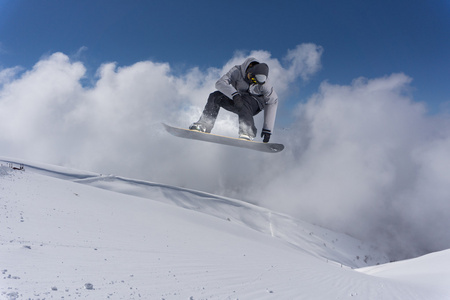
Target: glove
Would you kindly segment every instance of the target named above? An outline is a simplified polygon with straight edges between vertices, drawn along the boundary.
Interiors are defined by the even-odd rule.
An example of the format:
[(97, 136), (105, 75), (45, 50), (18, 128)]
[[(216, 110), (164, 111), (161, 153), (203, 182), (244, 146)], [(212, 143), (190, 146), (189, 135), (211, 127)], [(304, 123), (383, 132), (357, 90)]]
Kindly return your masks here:
[(236, 92), (236, 93), (233, 94), (233, 96), (234, 106), (235, 106), (237, 110), (241, 110), (243, 106), (243, 102), (242, 98), (240, 94)]
[(270, 139), (271, 133), (271, 131), (267, 129), (263, 129), (261, 133), (261, 138), (263, 138), (263, 142), (265, 143), (268, 143)]

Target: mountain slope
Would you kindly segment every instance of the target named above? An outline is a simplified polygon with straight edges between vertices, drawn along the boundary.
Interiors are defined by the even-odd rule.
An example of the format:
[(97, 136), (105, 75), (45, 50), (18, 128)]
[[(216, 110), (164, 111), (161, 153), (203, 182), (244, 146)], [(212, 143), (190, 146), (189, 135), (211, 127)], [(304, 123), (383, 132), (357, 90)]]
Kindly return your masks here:
[[(355, 250), (365, 245), (351, 238), (243, 202), (194, 191), (117, 177), (36, 164), (25, 164), (25, 170), (13, 170), (6, 166), (7, 158), (0, 168), (0, 254), (0, 295), (7, 299), (49, 299), (53, 298), (128, 299), (355, 299), (437, 299), (450, 290), (441, 284), (420, 286), (414, 283), (422, 278), (419, 270), (414, 276), (415, 280), (404, 278), (390, 278), (391, 270), (368, 276), (374, 269), (354, 271), (348, 266), (365, 264), (364, 258), (355, 256), (376, 253), (373, 249)], [(439, 274), (445, 277), (449, 273), (441, 268)]]

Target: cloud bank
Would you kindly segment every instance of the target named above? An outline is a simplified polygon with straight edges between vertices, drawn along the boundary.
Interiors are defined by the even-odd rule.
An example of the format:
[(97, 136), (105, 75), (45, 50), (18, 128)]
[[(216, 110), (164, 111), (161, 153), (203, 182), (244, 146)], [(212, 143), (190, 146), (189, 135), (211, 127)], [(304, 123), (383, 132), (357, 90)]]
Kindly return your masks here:
[(449, 167), (450, 133), (449, 120), (443, 116), (428, 117), (425, 105), (411, 101), (410, 90), (411, 79), (403, 74), (395, 74), (383, 78), (355, 80), (349, 87), (323, 83), (318, 93), (307, 102), (298, 106), (296, 112), (296, 122), (285, 135), (290, 142), (290, 157), (283, 159), (282, 168), (275, 178), (266, 178), (266, 188), (260, 192), (261, 203), (337, 230), (346, 232), (363, 239), (375, 237), (380, 247), (389, 252), (393, 259), (415, 256), (439, 249), (447, 249), (450, 245), (449, 220), (446, 216), (450, 208), (450, 180)]
[[(62, 53), (56, 53), (41, 59), (30, 71), (17, 68), (0, 70), (0, 155), (45, 162), (105, 173), (111, 173), (196, 189), (243, 199), (367, 240), (376, 240), (395, 260), (450, 247), (449, 220), (445, 214), (449, 210), (450, 184), (450, 129), (448, 116), (428, 116), (424, 105), (413, 101), (410, 91), (411, 78), (401, 73), (374, 79), (357, 79), (346, 87), (324, 82), (313, 97), (293, 109), (294, 122), (286, 129), (277, 128), (273, 139), (286, 144), (286, 150), (276, 156), (175, 138), (164, 132), (160, 122), (186, 127), (198, 118), (210, 92), (214, 91), (214, 82), (232, 66), (241, 63), (248, 56), (254, 56), (268, 63), (272, 79), (281, 101), (300, 80), (307, 80), (320, 69), (323, 49), (315, 44), (302, 44), (291, 50), (279, 61), (266, 51), (238, 52), (222, 67), (203, 70), (196, 68), (177, 74), (168, 63), (145, 61), (128, 66), (106, 63), (99, 67), (91, 85), (85, 87), (86, 66)], [(237, 135), (237, 117), (221, 111), (214, 132), (232, 135)], [(256, 122), (261, 127), (260, 115)]]

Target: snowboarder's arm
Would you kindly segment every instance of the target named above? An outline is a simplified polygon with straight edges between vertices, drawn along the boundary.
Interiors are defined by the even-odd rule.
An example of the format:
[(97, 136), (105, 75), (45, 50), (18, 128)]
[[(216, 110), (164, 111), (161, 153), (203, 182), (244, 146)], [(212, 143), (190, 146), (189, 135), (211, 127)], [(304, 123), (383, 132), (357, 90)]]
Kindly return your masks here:
[(273, 87), (271, 87), (266, 91), (269, 92), (265, 95), (266, 101), (266, 103), (264, 111), (264, 120), (263, 129), (270, 130), (268, 131), (273, 132), (276, 117), (278, 102), (278, 97), (276, 93), (273, 89)]
[(216, 89), (231, 99), (233, 99), (234, 94), (238, 92), (234, 86), (233, 79), (234, 81), (236, 77), (237, 79), (238, 74), (233, 74), (236, 72), (240, 72), (238, 68), (234, 66), (231, 70), (224, 75), (217, 81), (215, 85)]
[(264, 120), (263, 129), (269, 130), (272, 134), (274, 127), (278, 103), (278, 101), (274, 103), (266, 105), (264, 112)]

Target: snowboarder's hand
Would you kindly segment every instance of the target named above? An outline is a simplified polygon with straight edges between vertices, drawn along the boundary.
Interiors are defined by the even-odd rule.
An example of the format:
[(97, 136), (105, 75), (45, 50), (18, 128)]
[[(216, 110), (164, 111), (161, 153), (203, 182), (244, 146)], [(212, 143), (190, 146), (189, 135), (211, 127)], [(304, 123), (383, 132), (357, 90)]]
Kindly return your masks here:
[(243, 102), (242, 98), (240, 94), (237, 93), (233, 95), (234, 106), (235, 106), (237, 110), (241, 110), (243, 106)]
[(263, 129), (261, 133), (261, 138), (263, 138), (263, 142), (265, 143), (268, 143), (270, 139), (271, 133), (271, 131), (267, 129)]

